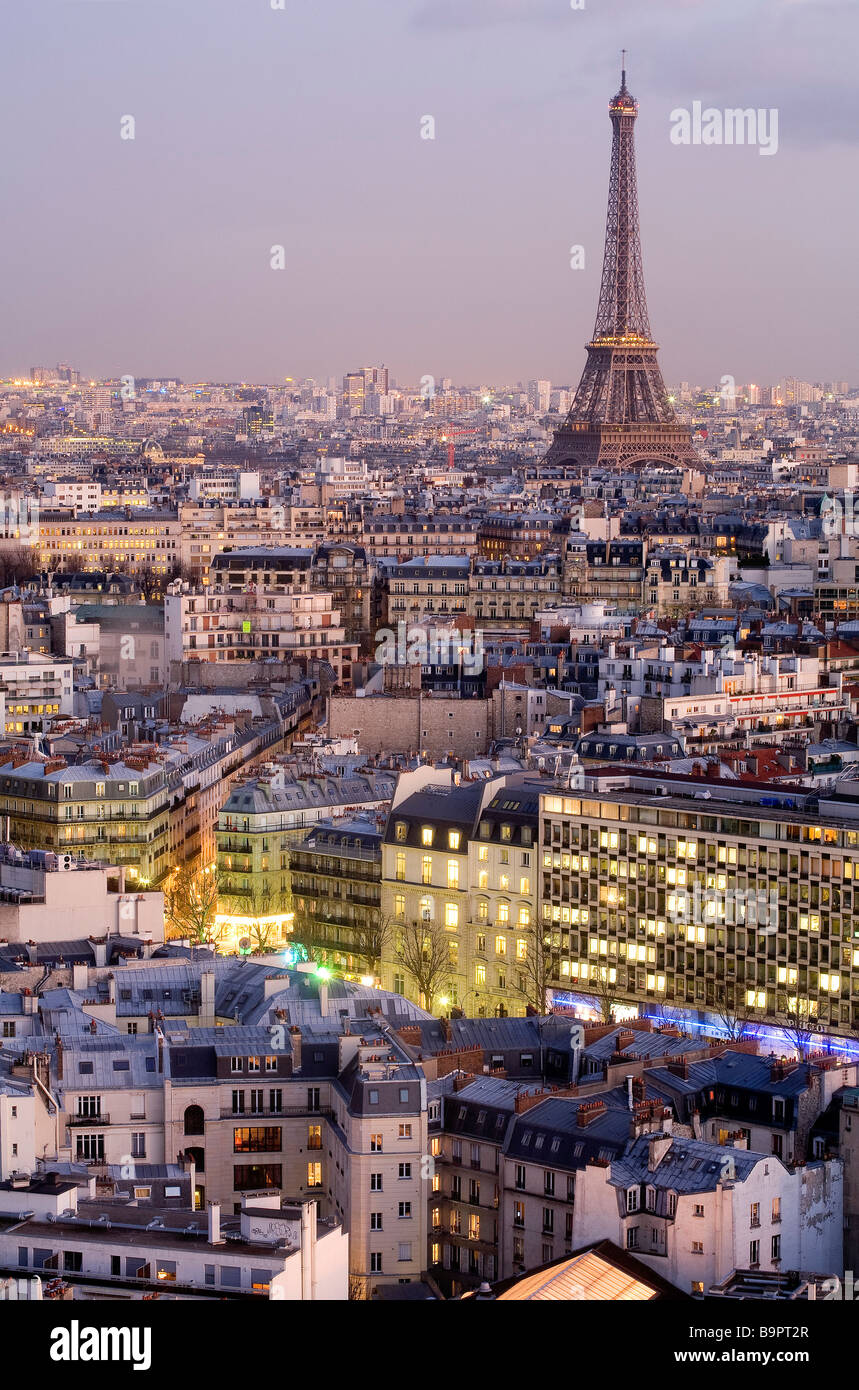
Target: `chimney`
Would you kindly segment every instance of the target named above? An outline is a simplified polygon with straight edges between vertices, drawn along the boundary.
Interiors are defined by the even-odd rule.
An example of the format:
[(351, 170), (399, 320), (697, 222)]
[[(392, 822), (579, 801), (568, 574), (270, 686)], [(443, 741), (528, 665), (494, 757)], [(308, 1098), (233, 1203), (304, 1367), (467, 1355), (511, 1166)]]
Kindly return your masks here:
[(320, 1013), (323, 1018), (327, 1017), (328, 1011), (328, 985), (327, 980), (320, 980), (318, 993)]
[(215, 977), (214, 970), (208, 969), (202, 971), (200, 977), (200, 1003), (199, 1018), (200, 1026), (214, 1026), (215, 1018)]
[(634, 1079), (633, 1074), (628, 1074), (626, 1077), (628, 1103), (628, 1107), (631, 1112), (634, 1108), (633, 1085)]
[(59, 1081), (63, 1081), (63, 1045), (58, 1033), (55, 1038), (57, 1071), (57, 1076)]
[(164, 1034), (159, 1030), (157, 1030), (157, 1053), (158, 1059), (157, 1066), (158, 1074), (163, 1073), (163, 1062)]
[(217, 1245), (225, 1243), (220, 1231), (220, 1219), (221, 1209), (220, 1202), (216, 1201), (210, 1201), (207, 1203), (208, 1211), (208, 1243), (211, 1245)]
[(606, 1111), (606, 1107), (604, 1101), (596, 1100), (579, 1106), (576, 1115), (577, 1125), (582, 1128), (586, 1127)]
[(657, 1169), (666, 1152), (672, 1147), (672, 1136), (660, 1133), (652, 1135), (649, 1140), (648, 1157), (648, 1171), (652, 1172)]
[(292, 1067), (293, 1073), (300, 1072), (302, 1063), (302, 1034), (299, 1025), (292, 1025), (289, 1030), (292, 1049)]

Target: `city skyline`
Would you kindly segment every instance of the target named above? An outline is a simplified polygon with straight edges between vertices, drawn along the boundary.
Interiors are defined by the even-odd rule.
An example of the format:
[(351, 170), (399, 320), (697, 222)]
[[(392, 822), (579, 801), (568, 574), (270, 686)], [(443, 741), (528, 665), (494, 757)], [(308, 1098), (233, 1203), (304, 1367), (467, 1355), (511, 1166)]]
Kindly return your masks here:
[[(32, 18), (18, 11), (6, 20), (19, 60), (3, 99), (7, 120), (19, 121), (28, 93), (42, 91), (25, 139), (12, 143), (8, 174), (17, 209), (8, 235), (11, 275), (1, 295), (7, 336), (0, 371), (17, 376), (32, 362), (80, 359), (94, 376), (174, 374), (184, 379), (281, 381), (287, 376), (342, 374), (355, 361), (396, 360), (401, 381), (440, 370), (458, 380), (579, 379), (599, 280), (605, 200), (605, 94), (615, 81), (623, 42), (641, 111), (638, 131), (645, 272), (667, 380), (852, 379), (849, 327), (854, 293), (846, 277), (854, 190), (839, 176), (851, 124), (847, 28), (856, 22), (846, 4), (811, 5), (778, 0), (712, 14), (700, 3), (657, 7), (658, 31), (622, 2), (597, 12), (506, 3), (401, 7), (379, 0), (356, 16), (337, 2), (319, 16), (212, 5), (206, 30), (193, 3), (170, 8), (170, 45), (152, 21), (159, 4), (59, 6), (49, 39), (36, 44)], [(698, 102), (705, 106), (774, 109), (781, 115), (777, 158), (762, 160), (754, 149), (672, 145), (670, 113)], [(103, 80), (82, 92), (69, 84), (86, 53), (100, 62)], [(584, 247), (584, 269), (570, 270), (571, 246)], [(134, 116), (134, 139), (121, 139), (120, 123)], [(270, 266), (274, 246), (284, 247), (283, 271)], [(427, 114), (435, 121), (434, 139), (420, 138)]]

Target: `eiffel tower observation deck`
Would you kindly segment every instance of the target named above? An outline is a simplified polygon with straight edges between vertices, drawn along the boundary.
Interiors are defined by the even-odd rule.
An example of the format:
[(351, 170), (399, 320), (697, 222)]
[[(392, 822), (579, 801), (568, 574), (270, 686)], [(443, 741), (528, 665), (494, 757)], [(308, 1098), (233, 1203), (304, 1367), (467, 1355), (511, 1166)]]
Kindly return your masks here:
[(640, 468), (653, 463), (702, 467), (692, 442), (690, 430), (679, 423), (668, 398), (657, 359), (658, 345), (653, 341), (647, 310), (640, 241), (634, 138), (638, 105), (627, 89), (624, 63), (620, 89), (608, 105), (613, 134), (604, 259), (598, 307), (592, 341), (587, 344), (587, 360), (572, 406), (563, 424), (558, 428), (541, 466)]

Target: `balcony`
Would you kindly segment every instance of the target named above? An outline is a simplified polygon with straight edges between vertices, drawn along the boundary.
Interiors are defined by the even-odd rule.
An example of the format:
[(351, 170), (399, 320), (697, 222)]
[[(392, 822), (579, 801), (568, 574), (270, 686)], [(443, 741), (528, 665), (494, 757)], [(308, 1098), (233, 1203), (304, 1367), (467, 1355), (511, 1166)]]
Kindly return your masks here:
[(110, 1124), (110, 1115), (106, 1113), (101, 1113), (97, 1115), (75, 1115), (67, 1118), (66, 1123), (72, 1127), (90, 1127), (99, 1128)]
[(305, 1104), (304, 1106), (285, 1106), (273, 1109), (268, 1107), (238, 1112), (227, 1108), (222, 1108), (220, 1114), (221, 1119), (231, 1119), (246, 1124), (252, 1124), (259, 1119), (270, 1118), (317, 1118), (334, 1119), (334, 1111), (330, 1108), (309, 1109)]

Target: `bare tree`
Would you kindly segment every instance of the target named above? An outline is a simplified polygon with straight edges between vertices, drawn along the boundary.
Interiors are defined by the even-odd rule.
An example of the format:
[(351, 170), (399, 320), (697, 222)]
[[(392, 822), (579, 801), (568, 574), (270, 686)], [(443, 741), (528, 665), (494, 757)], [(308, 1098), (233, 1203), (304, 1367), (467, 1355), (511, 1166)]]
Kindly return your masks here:
[(525, 957), (521, 963), (519, 991), (525, 996), (527, 1002), (542, 1015), (548, 1012), (548, 990), (558, 982), (561, 956), (560, 948), (554, 945), (550, 927), (537, 924), (529, 932)]
[(134, 577), (136, 586), (145, 603), (149, 604), (162, 590), (163, 580), (149, 563), (137, 569)]
[(390, 937), (391, 929), (391, 919), (380, 914), (375, 914), (363, 922), (356, 923), (351, 929), (351, 938), (353, 942), (353, 953), (368, 964), (368, 973), (378, 976), (382, 955)]
[(449, 939), (443, 927), (437, 922), (414, 922), (402, 928), (397, 948), (397, 953), (405, 968), (411, 976), (419, 993), (421, 1005), (431, 1013), (436, 999), (447, 985), (450, 978), (450, 962)]
[(165, 913), (168, 924), (168, 934), (177, 937), (188, 937), (194, 944), (212, 943), (216, 936), (216, 921), (219, 893), (223, 892), (223, 879), (216, 869), (209, 870), (182, 865), (172, 875), (165, 890)]
[(271, 888), (266, 884), (256, 884), (242, 895), (242, 915), (248, 918), (248, 935), (256, 951), (263, 952), (273, 943), (277, 933), (277, 925), (273, 920), (275, 910), (274, 899)]
[(40, 568), (37, 551), (20, 544), (8, 547), (4, 545), (0, 546), (0, 589), (15, 584), (21, 584), (33, 578)]
[(743, 1039), (749, 1031), (752, 1023), (760, 1016), (754, 1005), (746, 1003), (743, 990), (736, 986), (728, 986), (724, 995), (712, 1008), (712, 1012), (726, 1035), (728, 1041), (737, 1042)]

